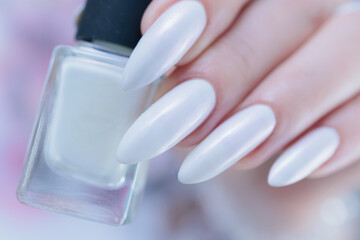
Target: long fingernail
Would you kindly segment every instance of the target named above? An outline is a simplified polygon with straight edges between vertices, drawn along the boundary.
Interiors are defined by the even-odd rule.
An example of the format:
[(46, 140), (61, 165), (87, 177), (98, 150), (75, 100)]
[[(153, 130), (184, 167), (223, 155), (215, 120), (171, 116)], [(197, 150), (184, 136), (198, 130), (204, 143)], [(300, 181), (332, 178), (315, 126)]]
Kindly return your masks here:
[(172, 6), (159, 17), (146, 32), (139, 42), (132, 53), (124, 71), (123, 86), (125, 90), (135, 89), (146, 85), (154, 81), (160, 77), (178, 62), (192, 46), (200, 36), (204, 29), (206, 24), (206, 13), (202, 3), (195, 1), (180, 1)]
[(340, 15), (344, 15), (352, 13), (356, 11), (360, 11), (360, 2), (358, 1), (353, 1), (341, 5), (335, 10), (335, 14)]
[(329, 160), (336, 150), (339, 144), (339, 136), (335, 129), (328, 127), (320, 127), (307, 134), (286, 150), (276, 161), (271, 168), (268, 178), (269, 185), (276, 187), (286, 186), (297, 182), (305, 178), (328, 160)]
[(138, 118), (125, 134), (119, 145), (117, 155), (119, 161), (123, 163), (135, 163), (144, 160), (150, 159), (164, 152), (174, 146), (188, 135), (200, 125), (212, 111), (215, 105), (216, 99), (215, 92), (211, 84), (204, 80), (198, 79), (194, 79), (183, 83), (174, 88), (156, 102)]
[(217, 128), (204, 140), (187, 156), (180, 169), (178, 175), (179, 182), (189, 184), (202, 182), (210, 179), (221, 173), (230, 167), (243, 157), (249, 153), (262, 143), (272, 132), (275, 126), (276, 122), (275, 116), (272, 110), (268, 105), (258, 104), (247, 108), (239, 112), (226, 121)]

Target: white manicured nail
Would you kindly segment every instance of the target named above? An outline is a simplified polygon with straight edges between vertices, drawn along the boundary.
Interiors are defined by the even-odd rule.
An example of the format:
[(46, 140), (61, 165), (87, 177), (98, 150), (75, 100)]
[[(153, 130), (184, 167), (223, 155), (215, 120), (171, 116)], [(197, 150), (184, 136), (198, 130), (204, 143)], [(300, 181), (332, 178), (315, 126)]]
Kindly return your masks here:
[(303, 137), (287, 149), (276, 161), (271, 168), (268, 178), (269, 185), (276, 187), (286, 186), (297, 182), (305, 178), (328, 160), (329, 160), (336, 150), (339, 144), (339, 136), (335, 129), (328, 127), (320, 127), (310, 132)]
[(146, 32), (137, 45), (132, 53), (124, 71), (123, 86), (125, 90), (135, 89), (146, 85), (154, 81), (160, 77), (178, 62), (192, 46), (200, 36), (204, 29), (206, 24), (206, 13), (202, 3), (195, 1), (179, 1), (166, 10), (152, 25)]
[(188, 184), (203, 182), (216, 176), (230, 167), (243, 157), (249, 153), (262, 143), (272, 132), (276, 123), (276, 119), (272, 110), (268, 105), (258, 104), (247, 108), (237, 113), (218, 127), (204, 140), (187, 156), (180, 169), (178, 174), (178, 178), (180, 182)]
[(335, 14), (340, 15), (344, 15), (352, 13), (356, 11), (360, 11), (360, 1), (353, 1), (341, 5), (335, 10)]
[(132, 125), (125, 134), (119, 145), (117, 154), (118, 160), (123, 163), (135, 163), (143, 160), (147, 160), (157, 156), (166, 151), (178, 143), (187, 136), (194, 130), (204, 121), (214, 108), (216, 100), (215, 92), (211, 84), (204, 80), (199, 79), (195, 79), (184, 82), (173, 89), (148, 108)]

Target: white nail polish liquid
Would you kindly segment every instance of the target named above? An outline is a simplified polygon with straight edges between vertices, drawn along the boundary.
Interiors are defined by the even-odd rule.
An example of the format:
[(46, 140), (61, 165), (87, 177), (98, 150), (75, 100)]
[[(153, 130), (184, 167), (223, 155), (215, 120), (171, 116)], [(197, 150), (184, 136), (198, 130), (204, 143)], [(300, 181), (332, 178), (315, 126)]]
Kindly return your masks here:
[(127, 93), (122, 90), (120, 81), (122, 72), (119, 66), (103, 63), (85, 58), (69, 56), (64, 59), (58, 71), (59, 81), (57, 92), (50, 118), (48, 132), (45, 139), (45, 146), (44, 151), (47, 164), (62, 173), (92, 184), (107, 188), (118, 188), (124, 182), (124, 173), (129, 169), (127, 165), (117, 164), (116, 157), (117, 145), (127, 129), (146, 106), (150, 88), (143, 88), (139, 90)]
[(110, 224), (122, 224), (128, 221), (131, 216), (144, 184), (147, 163), (130, 165), (120, 164), (116, 159), (117, 146), (125, 132), (137, 117), (149, 106), (157, 84), (153, 84), (135, 91), (125, 92), (121, 87), (123, 71), (131, 51), (140, 37), (140, 18), (149, 1), (139, 1), (135, 4), (130, 0), (88, 0), (82, 17), (77, 35), (78, 42), (77, 46), (60, 46), (55, 49), (32, 138), (29, 146), (22, 178), (18, 190), (18, 197), (22, 202), (33, 206), (56, 211)]

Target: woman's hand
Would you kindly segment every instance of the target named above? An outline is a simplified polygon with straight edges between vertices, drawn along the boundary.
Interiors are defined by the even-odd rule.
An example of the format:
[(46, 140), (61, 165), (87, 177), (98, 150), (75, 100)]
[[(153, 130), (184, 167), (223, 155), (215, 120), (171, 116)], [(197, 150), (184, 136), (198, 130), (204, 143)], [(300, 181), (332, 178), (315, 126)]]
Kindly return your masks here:
[(260, 0), (256, 1), (236, 0), (219, 1), (215, 0), (192, 1), (154, 0), (144, 15), (142, 27), (145, 34), (134, 51), (125, 70), (124, 88), (130, 90), (149, 84), (176, 65), (175, 69), (161, 85), (157, 95), (159, 99), (135, 121), (119, 144), (118, 155), (122, 162), (133, 163), (157, 156), (177, 144), (196, 147), (186, 158), (179, 172), (179, 180), (184, 183), (197, 183), (211, 179), (235, 164), (239, 170), (255, 168), (283, 150), (283, 153), (271, 168), (268, 181), (271, 186), (285, 186), (304, 179), (311, 174), (320, 177), (336, 172), (360, 158), (360, 3), (348, 3), (339, 7), (347, 0)]

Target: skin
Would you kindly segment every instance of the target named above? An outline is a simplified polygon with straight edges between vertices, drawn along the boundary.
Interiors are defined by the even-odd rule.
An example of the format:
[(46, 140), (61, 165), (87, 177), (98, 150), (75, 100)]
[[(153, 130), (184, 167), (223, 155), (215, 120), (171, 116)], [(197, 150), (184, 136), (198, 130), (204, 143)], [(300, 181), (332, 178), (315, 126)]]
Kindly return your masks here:
[[(334, 14), (335, 9), (347, 1), (343, 0), (264, 0), (260, 1), (230, 0), (225, 1), (211, 0), (202, 0), (208, 15), (208, 24), (202, 36), (169, 75), (169, 79), (162, 84), (157, 94), (157, 99), (179, 84), (193, 78), (207, 79), (215, 88), (217, 96), (217, 104), (213, 112), (201, 126), (179, 144), (183, 146), (194, 146), (207, 136), (214, 128), (240, 110), (257, 103), (266, 103), (274, 109), (277, 119), (277, 126), (272, 135), (254, 151), (239, 161), (233, 169), (247, 170), (257, 168), (250, 173), (265, 177), (271, 164), (265, 162), (305, 134), (318, 126), (329, 126), (335, 128), (340, 136), (340, 145), (331, 159), (313, 173), (310, 178), (294, 185), (281, 189), (276, 189), (261, 185), (251, 177), (247, 187), (265, 189), (263, 195), (270, 202), (285, 201), (316, 193), (314, 202), (358, 187), (359, 164), (355, 162), (360, 159), (360, 50), (359, 46), (360, 38), (360, 10), (344, 15)], [(154, 0), (143, 17), (142, 28), (143, 33), (160, 14), (176, 1), (172, 0)], [(235, 186), (242, 173), (232, 171), (231, 181)], [(291, 201), (288, 207), (298, 206), (299, 201)], [(350, 170), (339, 171), (355, 163)], [(333, 186), (332, 191), (325, 190), (329, 185)]]

